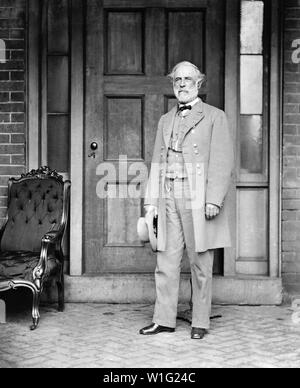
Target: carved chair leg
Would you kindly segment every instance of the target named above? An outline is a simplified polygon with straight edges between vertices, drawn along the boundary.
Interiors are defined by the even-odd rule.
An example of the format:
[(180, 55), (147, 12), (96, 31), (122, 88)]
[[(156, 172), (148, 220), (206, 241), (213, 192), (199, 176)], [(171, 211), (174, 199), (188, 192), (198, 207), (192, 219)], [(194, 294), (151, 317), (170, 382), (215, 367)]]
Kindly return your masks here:
[(64, 277), (63, 273), (62, 273), (59, 280), (57, 281), (58, 297), (58, 311), (63, 312), (64, 310)]
[(32, 313), (32, 317), (33, 323), (30, 327), (30, 330), (34, 330), (37, 328), (39, 321), (40, 316), (39, 311), (39, 305), (40, 295), (38, 292), (34, 291), (33, 292), (33, 296)]

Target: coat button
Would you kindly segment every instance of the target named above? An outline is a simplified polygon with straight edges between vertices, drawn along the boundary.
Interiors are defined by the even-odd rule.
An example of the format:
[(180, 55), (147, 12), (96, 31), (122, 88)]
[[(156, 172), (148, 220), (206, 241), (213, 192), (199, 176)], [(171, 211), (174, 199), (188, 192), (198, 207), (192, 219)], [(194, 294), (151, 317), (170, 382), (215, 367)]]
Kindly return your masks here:
[(196, 148), (199, 146), (196, 144), (193, 145), (195, 149)]

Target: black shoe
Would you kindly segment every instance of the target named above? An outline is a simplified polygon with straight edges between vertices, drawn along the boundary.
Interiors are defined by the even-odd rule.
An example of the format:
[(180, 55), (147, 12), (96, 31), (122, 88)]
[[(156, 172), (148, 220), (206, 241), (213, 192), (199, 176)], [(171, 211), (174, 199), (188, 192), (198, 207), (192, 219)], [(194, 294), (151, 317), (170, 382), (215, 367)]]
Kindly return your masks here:
[(192, 327), (191, 334), (191, 338), (194, 339), (203, 339), (203, 337), (204, 337), (206, 333), (207, 335), (207, 330), (202, 328), (200, 328)]
[(176, 330), (173, 328), (168, 327), (157, 325), (159, 324), (152, 323), (152, 324), (146, 327), (141, 329), (139, 333), (143, 335), (154, 335), (163, 332), (167, 332), (172, 333)]

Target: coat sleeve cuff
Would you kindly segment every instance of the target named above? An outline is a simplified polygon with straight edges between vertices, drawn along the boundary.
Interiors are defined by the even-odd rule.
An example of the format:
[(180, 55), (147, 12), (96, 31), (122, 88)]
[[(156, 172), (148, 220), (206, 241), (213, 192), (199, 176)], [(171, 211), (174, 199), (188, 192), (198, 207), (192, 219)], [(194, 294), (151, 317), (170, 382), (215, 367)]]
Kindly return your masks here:
[(215, 197), (207, 197), (205, 203), (208, 204), (208, 203), (218, 206), (220, 208), (222, 208), (224, 204), (224, 199), (219, 198)]

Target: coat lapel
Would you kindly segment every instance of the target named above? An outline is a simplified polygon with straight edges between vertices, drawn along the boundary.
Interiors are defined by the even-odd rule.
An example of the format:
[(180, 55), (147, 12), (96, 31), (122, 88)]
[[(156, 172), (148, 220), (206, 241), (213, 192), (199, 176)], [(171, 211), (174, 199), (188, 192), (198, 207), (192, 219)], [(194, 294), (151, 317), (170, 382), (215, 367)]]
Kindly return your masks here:
[(172, 133), (175, 117), (177, 110), (177, 106), (175, 106), (172, 110), (168, 112), (166, 118), (163, 130), (163, 135), (166, 148), (170, 147), (169, 146), (169, 144)]
[(186, 135), (187, 135), (189, 131), (196, 127), (202, 120), (204, 118), (203, 107), (203, 103), (201, 99), (193, 108), (191, 112), (186, 118), (184, 122), (184, 127), (183, 140)]

